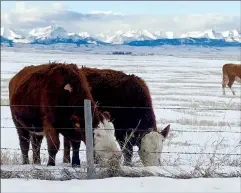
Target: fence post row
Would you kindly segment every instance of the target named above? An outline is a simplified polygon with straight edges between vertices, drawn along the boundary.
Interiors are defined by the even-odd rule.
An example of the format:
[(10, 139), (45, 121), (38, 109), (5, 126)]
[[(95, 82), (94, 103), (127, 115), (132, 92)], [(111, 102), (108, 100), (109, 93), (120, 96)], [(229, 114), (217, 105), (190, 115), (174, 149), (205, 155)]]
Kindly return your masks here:
[(86, 149), (87, 167), (87, 178), (90, 179), (94, 179), (95, 175), (94, 162), (93, 149), (94, 151), (93, 144), (93, 135), (92, 120), (91, 105), (91, 101), (87, 99), (85, 99), (84, 102), (84, 108), (85, 122), (85, 126), (86, 144)]

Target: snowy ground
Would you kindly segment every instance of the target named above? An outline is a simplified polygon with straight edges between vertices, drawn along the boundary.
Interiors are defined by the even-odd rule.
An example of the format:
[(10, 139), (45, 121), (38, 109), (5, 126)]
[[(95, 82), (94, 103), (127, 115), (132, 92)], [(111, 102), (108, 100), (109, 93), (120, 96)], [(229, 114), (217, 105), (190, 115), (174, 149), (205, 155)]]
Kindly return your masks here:
[[(28, 65), (36, 65), (50, 61), (70, 62), (90, 67), (109, 68), (123, 71), (129, 74), (135, 74), (143, 78), (147, 83), (150, 89), (159, 128), (171, 123), (171, 132), (165, 144), (162, 156), (163, 163), (162, 167), (155, 168), (151, 167), (148, 170), (163, 176), (185, 178), (198, 177), (240, 176), (240, 155), (241, 135), (240, 127), (241, 85), (235, 82), (233, 86), (237, 96), (232, 95), (230, 89), (226, 90), (227, 95), (223, 97), (221, 88), (222, 74), (222, 65), (229, 62), (240, 63), (234, 59), (233, 53), (223, 55), (217, 51), (214, 59), (207, 51), (189, 57), (183, 57), (188, 55), (188, 51), (180, 57), (176, 57), (175, 53), (171, 56), (156, 55), (150, 56), (124, 56), (100, 54), (96, 55), (85, 53), (46, 51), (13, 48), (16, 50), (7, 49), (1, 50), (1, 104), (8, 104), (8, 81), (17, 71)], [(190, 180), (181, 180), (158, 178), (150, 178), (130, 179), (122, 179), (96, 180), (96, 185), (91, 185), (96, 188), (100, 182), (104, 188), (99, 191), (118, 191), (117, 187), (121, 187), (125, 192), (142, 191), (161, 192), (159, 191), (208, 192), (232, 192), (241, 190), (238, 185), (240, 178), (224, 179), (193, 179), (190, 186)], [(13, 166), (1, 159), (2, 170), (25, 169), (17, 164), (20, 156), (18, 136), (11, 118), (9, 107), (1, 106), (1, 148), (12, 148), (12, 150), (0, 151), (6, 158), (11, 159)], [(44, 191), (43, 181), (33, 180), (23, 182), (19, 179), (10, 180), (4, 179), (2, 191), (17, 191), (23, 186), (34, 187), (37, 182), (40, 188), (33, 188), (37, 191)], [(69, 183), (73, 183), (73, 191), (94, 191), (86, 181), (65, 182), (58, 187), (62, 192)], [(62, 164), (63, 151), (60, 150), (57, 156), (57, 168), (70, 167)], [(133, 160), (137, 169), (142, 168), (137, 153)], [(80, 155), (85, 163), (85, 146), (82, 144)], [(44, 165), (46, 163), (47, 151), (41, 150)], [(124, 190), (126, 184), (134, 183), (128, 190)], [(50, 189), (55, 182), (49, 182)], [(46, 140), (41, 148), (46, 148)], [(103, 184), (110, 183), (111, 187)], [(17, 184), (14, 187), (8, 184)], [(172, 186), (173, 182), (178, 186)], [(133, 186), (138, 188), (132, 190)], [(178, 183), (182, 184), (181, 189)]]
[(4, 192), (42, 192), (193, 192), (213, 192), (240, 192), (240, 178), (236, 178), (224, 179), (219, 178), (210, 180), (211, 179), (191, 179), (185, 180), (181, 179), (179, 180), (163, 178), (149, 177), (144, 178), (115, 178), (95, 180), (74, 180), (61, 182), (53, 181), (26, 180), (23, 179), (1, 180), (1, 191)]

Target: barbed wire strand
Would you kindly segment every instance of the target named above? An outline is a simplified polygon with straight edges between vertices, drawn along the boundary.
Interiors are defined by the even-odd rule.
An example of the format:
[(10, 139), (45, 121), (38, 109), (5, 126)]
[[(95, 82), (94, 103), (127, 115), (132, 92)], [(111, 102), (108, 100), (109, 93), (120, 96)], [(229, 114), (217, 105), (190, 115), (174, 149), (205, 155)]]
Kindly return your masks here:
[[(219, 130), (185, 130), (175, 129), (171, 129), (172, 132), (186, 132), (190, 133), (188, 132), (199, 133), (209, 133), (213, 132), (218, 133), (241, 133), (241, 131), (235, 131)], [(40, 129), (43, 127), (23, 127), (7, 126), (1, 126), (0, 128), (3, 129), (12, 128), (16, 128), (23, 129), (21, 128), (30, 129)], [(116, 131), (131, 131), (131, 129), (126, 129), (118, 128), (113, 129)], [(73, 128), (56, 128), (59, 130), (68, 130), (66, 129), (73, 130), (77, 130)], [(139, 129), (136, 131), (143, 132), (148, 132), (148, 130), (140, 129)], [(98, 128), (98, 130), (114, 130), (112, 129), (106, 129)], [(86, 129), (84, 128), (78, 128), (78, 130), (83, 131)], [(38, 131), (31, 131), (34, 132), (38, 132)], [(40, 132), (42, 131), (39, 131), (39, 133)]]
[[(209, 152), (201, 152), (203, 153), (197, 152), (179, 152), (173, 151), (175, 152), (166, 151), (162, 151), (164, 152), (148, 152), (151, 153), (157, 153), (174, 154), (184, 154), (199, 155), (203, 155), (201, 154), (208, 155), (213, 155), (211, 154), (220, 155), (228, 155), (232, 156), (230, 155), (240, 156), (241, 154), (235, 153), (225, 153)], [(18, 148), (0, 148), (2, 150), (10, 150), (19, 151), (22, 149)], [(112, 151), (102, 150), (96, 150), (95, 151), (106, 152), (110, 152)], [(42, 148), (39, 150), (43, 150), (47, 151), (52, 149)], [(84, 152), (87, 150), (81, 149), (80, 148), (79, 152)], [(60, 149), (58, 150), (62, 151), (65, 149)], [(31, 148), (29, 148), (29, 150), (34, 150)], [(135, 152), (139, 152), (137, 151), (132, 151)], [(26, 150), (28, 149), (24, 149), (22, 150)], [(120, 150), (119, 152), (121, 152)]]
[[(203, 110), (212, 111), (212, 110), (216, 111), (220, 110), (221, 111), (231, 110), (232, 111), (241, 111), (241, 109), (227, 108), (199, 108), (181, 107), (147, 107), (129, 106), (108, 106), (102, 105), (104, 106), (99, 105), (96, 107), (101, 108), (110, 108), (127, 109), (167, 109), (172, 110), (170, 109), (179, 110)], [(1, 106), (6, 107), (11, 107), (9, 106), (16, 107), (47, 107), (64, 108), (74, 108), (78, 107), (80, 108), (84, 108), (84, 106), (82, 105), (47, 105), (25, 105), (15, 105), (5, 104), (1, 104)]]

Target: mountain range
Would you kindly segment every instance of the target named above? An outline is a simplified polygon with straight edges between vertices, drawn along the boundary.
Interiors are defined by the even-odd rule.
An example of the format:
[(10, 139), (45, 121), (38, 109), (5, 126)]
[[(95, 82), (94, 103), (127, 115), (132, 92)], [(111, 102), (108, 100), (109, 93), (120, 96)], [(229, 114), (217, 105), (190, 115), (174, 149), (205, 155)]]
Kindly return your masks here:
[(214, 30), (210, 29), (202, 32), (198, 31), (183, 33), (185, 34), (178, 35), (171, 31), (167, 32), (158, 31), (154, 32), (151, 32), (145, 29), (141, 30), (118, 31), (111, 35), (102, 33), (96, 34), (90, 34), (86, 32), (73, 33), (68, 31), (62, 27), (58, 26), (46, 26), (48, 27), (36, 28), (29, 31), (17, 31), (11, 28), (1, 27), (1, 43), (7, 43), (13, 46), (13, 45), (18, 43), (31, 44), (46, 44), (44, 45), (59, 43), (71, 43), (79, 45), (82, 44), (102, 44), (115, 45), (146, 46), (174, 45), (186, 45), (209, 46), (241, 46), (241, 33), (236, 29), (227, 31), (219, 32), (215, 32)]

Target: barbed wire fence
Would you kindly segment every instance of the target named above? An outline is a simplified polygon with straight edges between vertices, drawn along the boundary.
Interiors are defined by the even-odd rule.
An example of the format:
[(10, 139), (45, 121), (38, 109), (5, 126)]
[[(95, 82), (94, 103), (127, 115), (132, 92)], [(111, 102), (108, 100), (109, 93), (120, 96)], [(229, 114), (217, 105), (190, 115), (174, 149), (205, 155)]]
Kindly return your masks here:
[[(101, 178), (105, 176), (110, 176), (115, 174), (106, 174), (107, 170), (103, 170), (105, 174), (104, 175), (102, 171), (99, 175), (97, 170), (101, 169), (96, 167), (94, 163), (94, 159), (93, 152), (94, 152), (93, 145), (93, 137), (92, 118), (91, 105), (89, 100), (85, 100), (85, 106), (44, 106), (47, 107), (65, 108), (68, 107), (77, 107), (84, 108), (85, 112), (85, 128), (81, 129), (85, 129), (86, 139), (86, 150), (81, 149), (79, 152), (86, 152), (86, 165), (83, 172), (82, 169), (82, 176), (78, 175), (74, 175), (73, 172), (80, 174), (81, 172), (81, 168), (58, 168), (60, 167), (53, 168), (49, 168), (42, 166), (34, 166), (24, 170), (15, 170), (9, 171), (10, 173), (5, 174), (5, 177), (16, 176), (26, 176), (26, 173), (28, 173), (28, 178), (31, 172), (35, 177), (40, 178), (46, 177), (46, 173), (47, 171), (47, 175), (52, 176), (51, 179), (57, 179), (50, 171), (60, 171), (67, 179), (71, 178), (83, 179), (83, 173), (86, 179), (90, 179), (97, 178)], [(241, 153), (235, 153), (203, 152), (198, 152), (176, 151), (162, 151), (161, 154), (178, 155), (176, 156), (183, 155), (210, 156), (213, 158), (217, 156), (236, 156), (240, 158)], [(170, 107), (156, 108), (158, 109), (181, 110), (188, 110), (211, 111), (240, 111), (240, 109), (230, 108), (196, 108)], [(175, 129), (171, 129), (171, 132), (179, 132), (202, 133), (234, 133), (241, 134), (241, 131), (215, 130), (193, 130)], [(150, 107), (138, 107), (104, 106), (99, 106), (102, 108), (109, 108), (128, 109), (126, 108), (135, 109), (147, 109)], [(146, 170), (140, 174), (136, 172), (129, 173), (129, 176), (145, 176), (154, 175)], [(20, 151), (20, 148), (1, 148), (1, 155), (3, 151)], [(32, 107), (41, 107), (38, 105), (13, 105), (11, 106)], [(16, 126), (1, 126), (1, 129), (14, 128)], [(1, 107), (10, 107), (10, 104), (1, 104)], [(118, 175), (128, 176), (128, 174), (119, 172)], [(6, 118), (0, 118), (4, 120), (12, 119), (10, 116)], [(40, 151), (46, 151), (49, 149), (41, 148)], [(239, 171), (235, 175), (241, 176), (241, 172)], [(118, 128), (117, 130), (124, 130), (124, 128)], [(178, 176), (185, 177), (183, 173)], [(1, 169), (1, 173), (7, 172)], [(64, 149), (59, 148), (59, 151), (63, 151)], [(195, 176), (195, 173), (192, 173), (191, 175)], [(139, 151), (134, 151), (132, 152), (136, 153)], [(44, 174), (40, 173), (40, 169)], [(60, 129), (67, 129), (65, 128), (57, 128)], [(241, 163), (237, 163), (239, 165), (241, 166)], [(222, 174), (224, 177), (225, 175), (223, 172)], [(103, 151), (102, 149), (98, 151)], [(157, 153), (156, 151), (152, 153)], [(237, 148), (237, 146), (234, 147)]]

